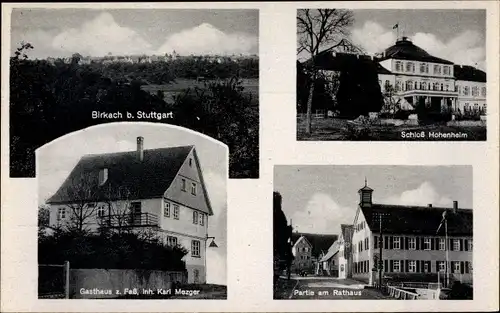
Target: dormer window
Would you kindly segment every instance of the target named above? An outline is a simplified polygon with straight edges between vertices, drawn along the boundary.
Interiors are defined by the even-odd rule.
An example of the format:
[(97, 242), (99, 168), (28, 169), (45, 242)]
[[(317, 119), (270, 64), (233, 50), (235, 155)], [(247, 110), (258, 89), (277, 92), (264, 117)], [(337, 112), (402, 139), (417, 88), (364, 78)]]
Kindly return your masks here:
[(189, 158), (189, 166), (192, 167), (193, 160), (191, 159), (193, 158)]
[(99, 186), (101, 186), (105, 184), (108, 178), (108, 169), (106, 168), (104, 168), (99, 171)]

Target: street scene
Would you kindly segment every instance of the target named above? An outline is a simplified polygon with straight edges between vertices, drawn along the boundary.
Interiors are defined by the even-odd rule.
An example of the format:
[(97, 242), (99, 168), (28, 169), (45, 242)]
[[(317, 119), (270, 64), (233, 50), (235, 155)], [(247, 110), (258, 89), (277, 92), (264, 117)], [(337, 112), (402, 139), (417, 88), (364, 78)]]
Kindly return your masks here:
[(386, 299), (421, 300), (473, 299), (473, 278), (472, 255), (473, 247), (472, 224), (472, 191), (470, 187), (472, 168), (468, 166), (440, 167), (406, 166), (373, 166), (284, 165), (275, 167), (274, 178), (274, 295), (274, 299)]

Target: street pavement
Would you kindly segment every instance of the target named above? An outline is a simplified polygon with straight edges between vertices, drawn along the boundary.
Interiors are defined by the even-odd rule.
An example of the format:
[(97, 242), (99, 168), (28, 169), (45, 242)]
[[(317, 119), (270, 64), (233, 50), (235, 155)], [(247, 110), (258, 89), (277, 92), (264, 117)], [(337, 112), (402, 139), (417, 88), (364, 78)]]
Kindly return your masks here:
[(306, 277), (292, 276), (297, 282), (290, 294), (288, 299), (372, 299), (393, 299), (384, 295), (378, 290), (369, 288), (365, 290), (365, 286), (363, 283), (350, 279), (340, 279), (332, 277), (312, 276)]

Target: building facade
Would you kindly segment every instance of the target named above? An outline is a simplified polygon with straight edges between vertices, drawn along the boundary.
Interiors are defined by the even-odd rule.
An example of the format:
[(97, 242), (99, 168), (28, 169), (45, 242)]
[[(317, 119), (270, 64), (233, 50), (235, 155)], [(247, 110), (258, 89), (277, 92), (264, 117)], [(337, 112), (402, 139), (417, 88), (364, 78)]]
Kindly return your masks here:
[(206, 249), (209, 218), (213, 213), (195, 147), (191, 146), (143, 150), (143, 137), (137, 137), (137, 151), (83, 156), (60, 188), (47, 202), (50, 207), (50, 224), (54, 227), (67, 227), (92, 231), (97, 231), (104, 228), (114, 230), (130, 230), (136, 232), (151, 231), (168, 245), (181, 245), (190, 252), (184, 257), (188, 274), (188, 283), (206, 283)]
[(292, 272), (301, 271), (312, 272), (314, 265), (312, 254), (312, 245), (305, 236), (301, 236), (294, 244), (292, 248), (292, 253), (294, 257), (294, 260), (291, 268)]
[(338, 269), (339, 274), (339, 278), (343, 279), (347, 278), (352, 277), (352, 245), (353, 225), (341, 224), (341, 233), (339, 239), (339, 271)]
[(433, 56), (421, 48), (413, 44), (408, 37), (402, 37), (392, 46), (386, 49), (381, 53), (374, 56), (326, 52), (318, 55), (314, 62), (316, 66), (333, 87), (326, 89), (336, 90), (339, 86), (330, 78), (337, 77), (339, 72), (346, 70), (346, 64), (355, 64), (356, 60), (363, 62), (373, 62), (377, 71), (380, 88), (386, 99), (386, 104), (382, 110), (388, 112), (400, 110), (416, 110), (420, 105), (430, 112), (449, 112), (460, 115), (474, 114), (483, 116), (486, 112), (486, 73), (474, 67), (458, 65), (448, 60)]
[(438, 282), (445, 283), (448, 277), (449, 282), (458, 281), (465, 283), (472, 283), (473, 270), (472, 263), (473, 240), (472, 235), (472, 210), (459, 208), (456, 201), (451, 208), (438, 208), (431, 205), (425, 207), (376, 204), (372, 202), (372, 189), (365, 185), (359, 190), (360, 202), (353, 225), (354, 229), (352, 239), (352, 278), (374, 286), (379, 281), (380, 273), (385, 283), (389, 281), (422, 282)]

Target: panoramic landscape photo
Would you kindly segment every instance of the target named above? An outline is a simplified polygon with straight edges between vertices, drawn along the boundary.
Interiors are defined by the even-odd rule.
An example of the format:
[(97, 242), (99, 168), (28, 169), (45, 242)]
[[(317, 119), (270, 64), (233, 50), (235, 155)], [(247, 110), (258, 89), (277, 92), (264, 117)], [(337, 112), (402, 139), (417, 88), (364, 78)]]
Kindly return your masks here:
[(68, 133), (101, 123), (127, 121), (151, 122), (178, 125), (200, 132), (226, 144), (230, 150), (230, 178), (259, 178), (259, 95), (258, 10), (127, 9), (51, 9), (49, 5), (46, 9), (17, 8), (12, 10), (11, 21), (10, 94), (10, 177), (35, 177), (35, 150), (45, 144)]
[(390, 9), (356, 10), (334, 9), (299, 9), (297, 15), (297, 140), (442, 140), (486, 140), (487, 93), (486, 88), (486, 10), (412, 10)]

